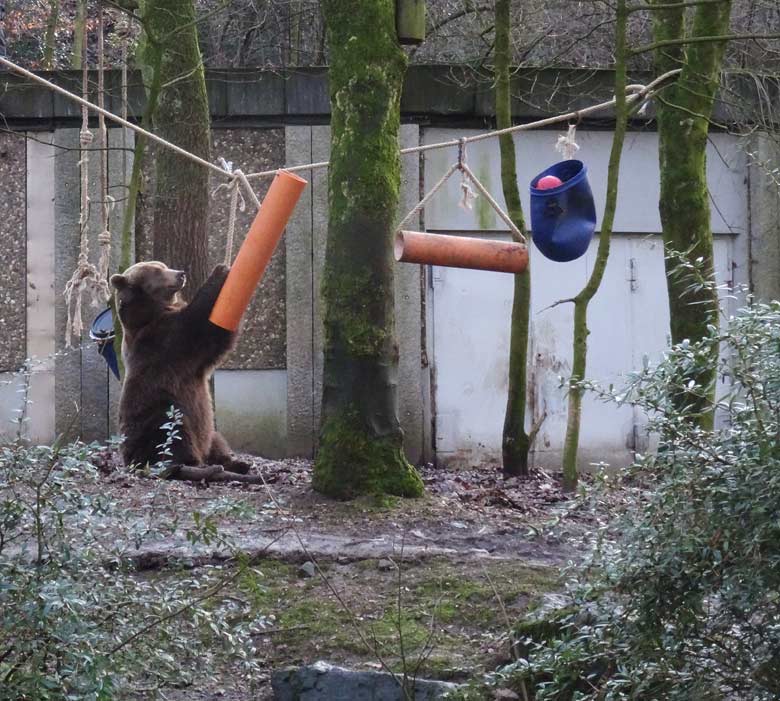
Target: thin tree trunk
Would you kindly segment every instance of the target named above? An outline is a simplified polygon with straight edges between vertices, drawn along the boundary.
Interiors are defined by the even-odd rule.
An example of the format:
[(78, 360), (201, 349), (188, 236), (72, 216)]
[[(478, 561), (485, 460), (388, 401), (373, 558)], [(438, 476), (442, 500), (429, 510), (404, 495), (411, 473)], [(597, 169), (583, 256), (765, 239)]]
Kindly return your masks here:
[(5, 34), (4, 25), (6, 13), (6, 0), (0, 0), (0, 56), (5, 57), (7, 54), (6, 38)]
[[(205, 159), (210, 161), (210, 117), (202, 58), (199, 48), (194, 0), (147, 0), (143, 5), (143, 18), (153, 37), (146, 47), (147, 63), (153, 66), (159, 59), (161, 88), (153, 120), (155, 132), (162, 137)], [(156, 156), (156, 173), (153, 227), (153, 256), (171, 266), (185, 270), (189, 276), (184, 298), (189, 298), (206, 279), (208, 271), (207, 218), (210, 202), (207, 171), (201, 166), (167, 149), (160, 149)]]
[[(680, 67), (682, 71), (676, 83), (663, 93), (658, 101), (658, 119), (660, 176), (660, 212), (665, 252), (672, 343), (678, 343), (686, 339), (696, 341), (707, 335), (709, 326), (718, 326), (718, 302), (716, 290), (711, 287), (691, 285), (691, 279), (677, 269), (680, 254), (708, 279), (714, 279), (713, 240), (710, 221), (709, 193), (706, 178), (706, 149), (710, 116), (719, 84), (720, 71), (726, 42), (703, 42), (685, 46), (665, 47), (656, 51), (655, 60), (659, 73)], [(693, 414), (702, 426), (711, 428), (713, 419), (712, 407), (717, 375), (717, 349), (713, 347), (712, 361), (692, 378), (706, 392), (680, 396), (680, 405)], [(731, 0), (699, 5), (696, 9), (690, 32), (691, 37), (724, 35), (728, 34)], [(687, 35), (683, 8), (656, 9), (653, 13), (654, 40), (681, 39)]]
[(56, 41), (56, 30), (59, 18), (60, 5), (59, 0), (49, 0), (50, 11), (46, 23), (46, 28), (44, 40), (43, 57), (43, 67), (49, 70), (54, 69), (54, 52)]
[[(146, 137), (142, 134), (136, 134), (132, 169), (130, 182), (128, 188), (128, 199), (122, 226), (121, 243), (120, 270), (123, 271), (133, 263), (133, 257), (137, 257), (132, 249), (132, 230), (136, 217), (137, 202), (142, 189), (143, 173), (143, 166), (147, 151)], [(143, 74), (149, 78), (146, 91), (146, 103), (142, 119), (142, 124), (147, 127), (153, 125), (161, 87), (161, 70), (160, 52), (155, 52), (149, 57), (156, 62), (147, 65)]]
[[(514, 291), (510, 332), (508, 395), (502, 439), (503, 471), (505, 475), (527, 475), (530, 438), (525, 429), (525, 419), (527, 400), (527, 375), (530, 304), (530, 266), (525, 272), (514, 276)], [(511, 126), (510, 57), (510, 0), (497, 0), (495, 8), (495, 98), (496, 123), (498, 130)], [(499, 136), (502, 187), (509, 216), (528, 239), (517, 181), (517, 173), (514, 140), (510, 133)]]
[(314, 465), (313, 487), (336, 498), (348, 498), (365, 492), (417, 497), (424, 490), (419, 476), (405, 458), (397, 404), (398, 348), (395, 335), (392, 237), (400, 190), (400, 158), (399, 154), (400, 98), (407, 61), (395, 35), (395, 5), (393, 0), (323, 0), (330, 49), (331, 153), (329, 176), (329, 226), (322, 294), (325, 306), (324, 372), (320, 448)]
[(619, 168), (627, 125), (626, 78), (626, 37), (627, 17), (626, 0), (617, 0), (617, 11), (615, 35), (615, 127), (608, 168), (606, 203), (600, 231), (598, 249), (592, 272), (586, 285), (574, 299), (573, 363), (569, 384), (568, 411), (563, 460), (564, 489), (575, 490), (578, 481), (577, 464), (581, 419), (583, 388), (579, 385), (585, 379), (587, 354), (587, 340), (590, 332), (587, 326), (587, 312), (589, 303), (596, 293), (602, 281), (610, 250), (610, 243), (618, 193)]
[(77, 0), (76, 5), (76, 15), (74, 23), (73, 46), (71, 64), (71, 68), (76, 69), (81, 69), (85, 51), (83, 44), (84, 24), (87, 18), (87, 0)]
[[(141, 134), (136, 134), (132, 172), (128, 188), (127, 203), (125, 208), (120, 239), (121, 246), (119, 268), (119, 272), (124, 272), (138, 257), (132, 248), (133, 234), (133, 227), (136, 221), (138, 199), (142, 188), (143, 172), (143, 164), (147, 153), (146, 144), (146, 137)], [(153, 65), (145, 64), (143, 73), (149, 81), (146, 87), (146, 103), (141, 123), (147, 128), (152, 124), (161, 87), (160, 72), (160, 52), (151, 52), (147, 55), (140, 51), (138, 55), (146, 55), (154, 61)], [(117, 315), (114, 316), (115, 348), (121, 348), (123, 332), (121, 323)], [(121, 353), (117, 353), (120, 378), (124, 376), (123, 359)], [(153, 39), (146, 37), (147, 43)]]

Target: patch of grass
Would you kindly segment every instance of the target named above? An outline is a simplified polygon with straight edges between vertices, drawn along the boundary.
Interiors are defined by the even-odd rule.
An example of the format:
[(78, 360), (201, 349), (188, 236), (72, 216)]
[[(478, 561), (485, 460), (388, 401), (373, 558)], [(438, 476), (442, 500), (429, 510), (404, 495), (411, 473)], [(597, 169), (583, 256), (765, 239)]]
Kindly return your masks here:
[[(399, 628), (408, 665), (414, 666), (428, 644), (420, 673), (440, 678), (462, 677), (464, 670), (480, 669), (486, 661), (486, 650), (493, 649), (507, 632), (503, 612), (494, 592), (495, 586), (511, 619), (537, 596), (555, 587), (558, 574), (554, 569), (525, 566), (510, 562), (486, 562), (484, 568), (473, 562), (454, 563), (441, 559), (400, 563), (401, 609), (399, 617), (398, 602), (399, 574), (397, 570), (379, 570), (374, 560), (333, 567), (326, 573), (350, 608), (366, 640), (396, 671), (402, 671)], [(270, 560), (259, 565), (262, 577), (240, 583), (241, 595), (251, 600), (261, 613), (274, 616), (275, 630), (269, 634), (275, 659), (271, 664), (322, 659), (351, 664), (377, 660), (356, 632), (350, 616), (320, 578), (300, 579), (297, 566)]]
[(501, 606), (496, 596), (497, 591), (505, 608), (512, 609), (517, 607), (516, 601), (526, 602), (554, 589), (559, 573), (548, 568), (520, 566), (510, 562), (484, 569), (477, 568), (467, 576), (441, 565), (435, 575), (419, 582), (415, 594), (423, 601), (438, 601), (438, 617), (442, 622), (491, 627), (504, 624)]

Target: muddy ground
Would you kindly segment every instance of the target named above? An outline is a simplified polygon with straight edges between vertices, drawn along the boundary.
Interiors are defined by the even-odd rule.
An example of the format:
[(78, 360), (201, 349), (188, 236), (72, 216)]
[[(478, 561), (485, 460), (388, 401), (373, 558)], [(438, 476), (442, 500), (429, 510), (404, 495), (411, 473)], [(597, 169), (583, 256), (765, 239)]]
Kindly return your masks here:
[[(127, 548), (141, 570), (163, 577), (175, 576), (178, 571), (217, 564), (230, 567), (237, 550), (247, 555), (263, 575), (263, 586), (234, 592), (268, 616), (269, 626), (257, 639), (257, 651), (268, 673), (254, 691), (228, 671), (179, 690), (168, 690), (166, 699), (271, 699), (270, 676), (273, 669), (322, 659), (351, 667), (378, 669), (380, 659), (395, 669), (414, 667), (419, 675), (461, 682), (508, 660), (507, 631), (541, 595), (561, 588), (560, 573), (579, 553), (566, 536), (586, 526), (554, 475), (536, 471), (529, 479), (503, 480), (500, 471), (490, 468), (453, 472), (428, 466), (421, 469), (427, 496), (417, 500), (364, 498), (349, 502), (334, 502), (311, 491), (311, 462), (300, 460), (269, 461), (253, 457), (254, 469), (265, 476), (266, 485), (203, 485), (146, 479), (115, 468), (113, 459), (104, 457), (101, 490), (121, 503), (129, 523), (149, 524), (177, 521), (175, 532), (149, 538), (140, 549)], [(193, 545), (182, 533), (193, 524), (195, 515), (212, 523), (218, 537)]]

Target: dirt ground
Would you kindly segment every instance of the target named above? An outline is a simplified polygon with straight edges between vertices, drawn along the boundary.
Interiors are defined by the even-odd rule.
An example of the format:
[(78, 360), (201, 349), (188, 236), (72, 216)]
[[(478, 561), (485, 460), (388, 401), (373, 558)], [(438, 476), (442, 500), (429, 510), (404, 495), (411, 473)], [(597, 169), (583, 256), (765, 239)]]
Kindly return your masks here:
[[(421, 469), (427, 495), (418, 500), (364, 498), (349, 502), (333, 502), (311, 490), (311, 463), (303, 460), (270, 461), (252, 457), (255, 471), (264, 475), (266, 485), (219, 484), (210, 486), (146, 479), (115, 469), (114, 459), (104, 455), (100, 467), (106, 473), (100, 489), (121, 503), (129, 521), (154, 522), (176, 519), (183, 529), (193, 522), (195, 513), (212, 520), (219, 534), (256, 561), (264, 576), (262, 589), (244, 593), (273, 623), (256, 645), (268, 673), (259, 690), (253, 692), (226, 670), (224, 677), (165, 694), (169, 699), (271, 699), (270, 673), (277, 668), (322, 660), (358, 668), (379, 669), (379, 657), (396, 670), (413, 663), (423, 677), (462, 681), (508, 660), (507, 631), (542, 594), (561, 589), (560, 571), (579, 554), (566, 537), (566, 529), (578, 530), (577, 518), (556, 477), (539, 471), (529, 478), (505, 480), (494, 467), (455, 472), (428, 466)], [(195, 545), (171, 533), (151, 540), (133, 555), (141, 570), (154, 570), (158, 576), (174, 576), (177, 568), (229, 562), (232, 554), (216, 543)], [(557, 522), (566, 528), (547, 528)]]

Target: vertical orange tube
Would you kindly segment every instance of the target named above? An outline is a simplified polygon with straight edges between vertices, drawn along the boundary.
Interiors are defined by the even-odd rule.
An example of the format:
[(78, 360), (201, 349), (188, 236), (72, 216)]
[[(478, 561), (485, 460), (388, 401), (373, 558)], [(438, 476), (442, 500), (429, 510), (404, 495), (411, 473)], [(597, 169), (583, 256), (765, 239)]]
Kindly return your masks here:
[(288, 221), (307, 182), (306, 180), (286, 171), (278, 171), (267, 193), (244, 241), (237, 255), (210, 315), (209, 320), (216, 325), (230, 331), (237, 331), (240, 321), (278, 243)]

